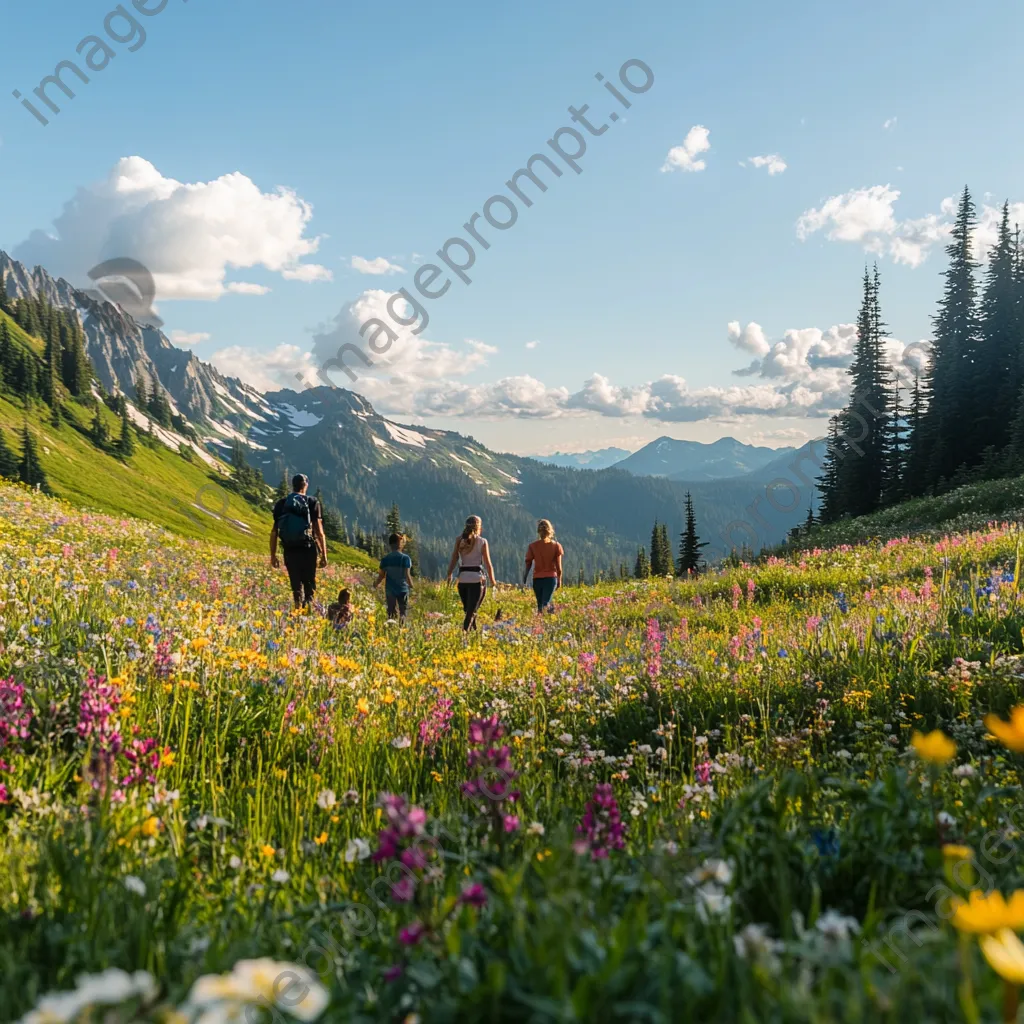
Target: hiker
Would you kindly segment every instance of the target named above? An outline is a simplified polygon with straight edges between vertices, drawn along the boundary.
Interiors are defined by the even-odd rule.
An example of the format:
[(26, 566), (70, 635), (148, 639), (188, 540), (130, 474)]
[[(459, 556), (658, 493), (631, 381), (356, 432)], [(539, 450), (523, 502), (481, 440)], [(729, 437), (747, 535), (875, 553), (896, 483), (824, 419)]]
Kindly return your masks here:
[(316, 587), (316, 570), (327, 566), (327, 551), (320, 504), (316, 498), (307, 495), (308, 479), (301, 473), (292, 478), (292, 493), (275, 504), (273, 511), (274, 524), (270, 537), (270, 565), (276, 569), (280, 564), (277, 553), (279, 539), (284, 550), (284, 562), (289, 576), (295, 609), (307, 607), (311, 603)]
[(387, 616), (389, 620), (397, 618), (400, 622), (404, 621), (407, 611), (408, 599), (412, 584), (411, 568), (412, 564), (410, 556), (404, 553), (405, 535), (393, 533), (389, 537), (390, 552), (381, 559), (379, 567), (379, 575), (374, 587), (378, 587), (386, 580), (385, 593), (387, 605)]
[(457, 585), (464, 612), (463, 631), (477, 628), (477, 614), (486, 595), (486, 582), (488, 578), (497, 589), (498, 585), (491, 562), (488, 543), (481, 535), (482, 520), (474, 515), (467, 518), (464, 529), (455, 544), (447, 575), (447, 581), (451, 583), (457, 562), (459, 566)]
[(561, 544), (556, 541), (553, 526), (548, 519), (540, 519), (537, 524), (538, 540), (531, 543), (527, 549), (523, 579), (524, 586), (533, 567), (533, 588), (537, 604), (537, 612), (541, 613), (549, 606), (556, 588), (561, 586), (563, 549)]
[(326, 616), (329, 622), (337, 629), (342, 628), (352, 622), (355, 614), (355, 610), (351, 602), (351, 594), (349, 589), (344, 588), (339, 591), (337, 602), (328, 606)]

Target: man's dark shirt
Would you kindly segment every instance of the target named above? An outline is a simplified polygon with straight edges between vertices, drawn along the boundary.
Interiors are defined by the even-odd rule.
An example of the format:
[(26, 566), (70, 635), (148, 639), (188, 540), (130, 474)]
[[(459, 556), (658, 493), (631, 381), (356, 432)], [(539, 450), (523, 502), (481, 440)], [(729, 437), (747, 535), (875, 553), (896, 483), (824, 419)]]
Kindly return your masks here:
[[(315, 523), (322, 518), (321, 506), (317, 499), (308, 495), (302, 495), (306, 500), (310, 517), (310, 523), (314, 537), (313, 546), (315, 546), (315, 540), (316, 534)], [(287, 498), (281, 498), (275, 504), (273, 510), (273, 518), (276, 525), (284, 514), (284, 508)]]

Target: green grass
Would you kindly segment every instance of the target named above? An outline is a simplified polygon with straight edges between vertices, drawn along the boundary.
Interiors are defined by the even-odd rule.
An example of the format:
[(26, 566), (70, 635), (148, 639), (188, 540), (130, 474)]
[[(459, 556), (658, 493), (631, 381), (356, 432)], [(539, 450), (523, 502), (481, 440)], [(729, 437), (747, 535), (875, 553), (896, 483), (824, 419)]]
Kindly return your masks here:
[[(260, 553), (267, 551), (272, 522), (268, 508), (265, 513), (222, 485), (224, 477), (195, 454), (188, 460), (160, 443), (150, 446), (140, 435), (134, 455), (125, 460), (96, 448), (88, 435), (94, 411), (74, 400), (66, 400), (63, 407), (64, 420), (58, 430), (49, 421), (49, 409), (38, 400), (27, 407), (10, 395), (0, 395), (0, 425), (11, 448), (20, 453), (20, 433), (27, 417), (52, 493), (81, 508), (146, 520), (188, 538)], [(365, 553), (341, 544), (329, 544), (331, 559), (355, 567), (370, 568), (376, 564)], [(6, 314), (0, 313), (7, 323), (14, 342), (41, 352), (41, 343), (28, 335)], [(121, 420), (101, 403), (101, 413), (111, 438), (118, 438)]]
[(981, 529), (991, 521), (1024, 521), (1024, 477), (1013, 477), (962, 486), (945, 494), (914, 499), (868, 515), (818, 527), (806, 538), (800, 538), (791, 548), (828, 547), (914, 535), (929, 535)]

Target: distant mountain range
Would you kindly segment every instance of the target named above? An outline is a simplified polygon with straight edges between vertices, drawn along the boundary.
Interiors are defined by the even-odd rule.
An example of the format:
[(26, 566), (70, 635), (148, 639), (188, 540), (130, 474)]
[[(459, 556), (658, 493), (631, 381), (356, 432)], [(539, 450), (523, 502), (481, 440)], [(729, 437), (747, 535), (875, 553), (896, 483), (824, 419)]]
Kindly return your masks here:
[[(353, 528), (379, 533), (393, 501), (417, 537), (423, 571), (436, 576), (446, 568), (454, 538), (469, 513), (482, 515), (500, 579), (518, 579), (525, 545), (534, 537), (537, 517), (551, 518), (566, 549), (566, 571), (571, 575), (633, 564), (639, 545), (648, 545), (653, 521), (665, 522), (675, 537), (682, 531), (684, 492), (692, 491), (700, 532), (709, 543), (707, 555), (720, 555), (745, 543), (756, 549), (779, 541), (805, 516), (812, 489), (804, 485), (796, 500), (765, 502), (765, 469), (792, 456), (792, 449), (773, 450), (743, 445), (729, 437), (710, 445), (661, 438), (632, 455), (617, 449), (589, 453), (588, 471), (489, 450), (471, 438), (454, 432), (396, 423), (380, 415), (364, 397), (341, 388), (317, 387), (300, 393), (284, 390), (264, 394), (172, 345), (162, 331), (140, 325), (118, 307), (94, 298), (36, 268), (31, 270), (0, 252), (9, 296), (44, 294), (52, 304), (76, 312), (86, 334), (87, 353), (105, 387), (134, 399), (134, 379), (141, 370), (150, 389), (156, 381), (167, 393), (175, 413), (187, 418), (208, 450), (224, 457), (236, 438), (251, 446), (250, 462), (274, 485), (284, 472), (304, 471)], [(184, 439), (170, 431), (159, 430), (156, 436), (175, 451)], [(598, 468), (619, 453), (626, 456), (612, 468)]]
[(531, 456), (536, 460), (547, 465), (578, 469), (599, 470), (609, 468), (620, 462), (631, 454), (628, 450), (615, 447), (604, 448), (604, 449), (574, 453), (565, 453), (557, 452), (548, 456)]
[(615, 467), (638, 476), (652, 476), (691, 482), (727, 479), (753, 473), (772, 460), (793, 452), (792, 448), (775, 449), (744, 444), (731, 437), (725, 437), (710, 443), (674, 439), (663, 436), (619, 462)]

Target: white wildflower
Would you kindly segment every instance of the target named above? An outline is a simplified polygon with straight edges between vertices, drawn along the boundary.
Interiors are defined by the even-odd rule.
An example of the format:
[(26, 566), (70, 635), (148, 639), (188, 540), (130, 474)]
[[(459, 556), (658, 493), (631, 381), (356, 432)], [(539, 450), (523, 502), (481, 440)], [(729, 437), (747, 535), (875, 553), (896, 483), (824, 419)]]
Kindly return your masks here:
[(368, 842), (362, 838), (349, 839), (344, 852), (344, 858), (347, 863), (352, 863), (365, 860), (371, 855), (371, 850)]
[(325, 789), (320, 792), (317, 797), (317, 803), (320, 808), (326, 811), (334, 807), (337, 802), (335, 791), (329, 789)]
[(127, 875), (123, 880), (124, 887), (130, 892), (141, 897), (145, 896), (147, 892), (145, 883), (139, 878), (133, 875)]

